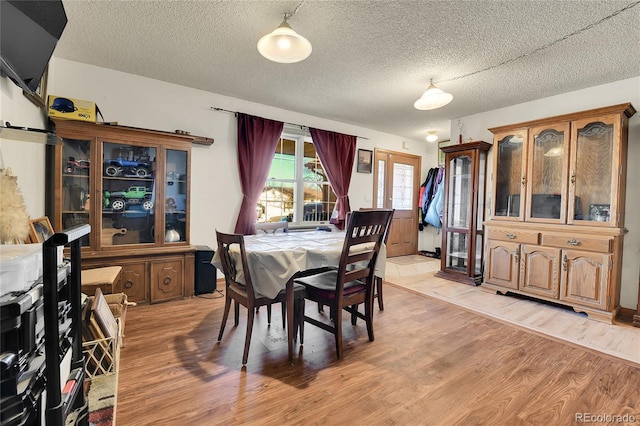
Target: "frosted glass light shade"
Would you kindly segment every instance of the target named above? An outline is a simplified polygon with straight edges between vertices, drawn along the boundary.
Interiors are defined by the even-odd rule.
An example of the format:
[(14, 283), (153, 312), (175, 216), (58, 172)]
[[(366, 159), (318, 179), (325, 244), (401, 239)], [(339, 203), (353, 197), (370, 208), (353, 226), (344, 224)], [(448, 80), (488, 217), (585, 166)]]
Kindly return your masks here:
[(427, 110), (436, 109), (444, 106), (451, 102), (454, 97), (450, 94), (445, 92), (438, 88), (431, 82), (426, 92), (414, 104), (414, 108), (421, 110)]
[(305, 38), (294, 31), (286, 21), (283, 21), (281, 25), (272, 32), (262, 37), (257, 44), (257, 48), (261, 55), (272, 61), (282, 63), (292, 63), (299, 62), (307, 58), (312, 53), (312, 47), (310, 42)]
[(437, 132), (429, 131), (427, 137), (426, 135), (426, 140), (429, 142), (434, 142), (438, 140)]

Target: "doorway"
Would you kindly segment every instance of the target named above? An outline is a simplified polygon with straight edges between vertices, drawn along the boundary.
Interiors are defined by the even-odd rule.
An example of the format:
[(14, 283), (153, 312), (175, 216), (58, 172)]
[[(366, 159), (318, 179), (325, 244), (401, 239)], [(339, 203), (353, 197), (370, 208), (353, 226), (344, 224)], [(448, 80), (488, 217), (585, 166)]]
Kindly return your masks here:
[(404, 153), (379, 149), (375, 149), (374, 160), (374, 183), (373, 206), (377, 208), (396, 209), (392, 221), (386, 248), (388, 257), (416, 254), (418, 250), (418, 201), (421, 167), (421, 157)]

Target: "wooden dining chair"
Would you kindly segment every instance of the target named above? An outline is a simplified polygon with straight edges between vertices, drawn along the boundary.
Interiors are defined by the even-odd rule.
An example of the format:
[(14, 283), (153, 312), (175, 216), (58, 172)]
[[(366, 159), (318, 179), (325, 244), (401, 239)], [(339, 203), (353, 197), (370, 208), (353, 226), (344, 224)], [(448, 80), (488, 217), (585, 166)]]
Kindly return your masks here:
[[(295, 279), (293, 283), (305, 285), (306, 289), (306, 298), (325, 306), (329, 306), (331, 323), (322, 321), (305, 315), (304, 321), (330, 332), (335, 335), (336, 351), (338, 359), (342, 359), (343, 352), (342, 335), (342, 310), (351, 313), (353, 319), (357, 317), (365, 320), (369, 341), (374, 341), (373, 320), (374, 268), (389, 220), (389, 216), (393, 214), (393, 210), (375, 210), (373, 211), (356, 211), (352, 213), (347, 228), (339, 265), (337, 269), (331, 269), (318, 274)], [(364, 304), (364, 313), (359, 312), (357, 308), (359, 304)]]
[[(221, 341), (226, 324), (232, 300), (234, 301), (234, 325), (239, 326), (239, 305), (246, 306), (248, 313), (247, 326), (242, 364), (247, 363), (255, 312), (256, 308), (260, 306), (270, 306), (275, 303), (282, 303), (283, 326), (286, 313), (286, 289), (281, 290), (276, 297), (272, 299), (262, 296), (255, 292), (248, 264), (243, 235), (235, 234), (227, 234), (216, 231), (218, 246), (218, 251), (226, 283), (225, 300), (225, 307), (217, 341)], [(305, 286), (294, 284), (294, 332), (300, 329), (300, 335), (302, 340), (304, 323), (300, 323), (302, 316), (300, 310), (304, 313), (304, 306)], [(235, 244), (240, 254), (240, 263), (244, 278), (244, 283), (237, 281), (238, 269), (230, 251)], [(270, 310), (269, 308), (268, 322), (270, 325), (271, 319)]]
[(283, 221), (278, 222), (266, 222), (268, 223), (259, 222), (254, 224), (255, 228), (255, 235), (262, 233), (269, 234), (274, 234), (278, 232), (284, 232), (284, 233), (288, 232), (289, 222)]
[[(377, 298), (379, 310), (384, 310), (383, 295), (383, 279), (378, 276), (374, 276), (375, 284), (375, 291), (374, 298)], [(389, 217), (385, 232), (383, 239), (383, 243), (386, 245), (388, 240), (391, 224), (395, 210), (396, 209), (392, 209), (392, 213)], [(361, 208), (360, 211), (365, 211), (378, 210), (373, 208)]]

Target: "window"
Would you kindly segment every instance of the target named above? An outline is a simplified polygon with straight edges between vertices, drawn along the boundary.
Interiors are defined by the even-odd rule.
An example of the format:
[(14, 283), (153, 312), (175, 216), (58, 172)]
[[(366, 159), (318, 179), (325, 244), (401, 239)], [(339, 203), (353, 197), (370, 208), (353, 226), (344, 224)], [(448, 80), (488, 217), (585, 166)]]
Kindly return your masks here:
[(329, 183), (310, 137), (283, 134), (277, 146), (265, 187), (259, 199), (257, 207), (258, 213), (258, 222), (268, 222), (287, 221), (295, 224), (328, 223), (336, 202), (336, 196)]

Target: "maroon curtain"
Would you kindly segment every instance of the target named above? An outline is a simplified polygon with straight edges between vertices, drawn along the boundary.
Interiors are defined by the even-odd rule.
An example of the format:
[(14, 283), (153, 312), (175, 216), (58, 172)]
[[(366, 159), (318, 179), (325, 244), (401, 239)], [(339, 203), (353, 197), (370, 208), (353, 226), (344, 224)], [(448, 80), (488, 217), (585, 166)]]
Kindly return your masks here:
[(334, 224), (340, 229), (344, 229), (346, 215), (350, 210), (350, 206), (348, 194), (351, 179), (356, 148), (356, 136), (352, 136), (318, 129), (310, 128), (310, 131), (315, 148), (326, 172), (330, 183), (337, 196), (337, 200), (334, 211), (338, 213), (332, 216), (330, 223)]
[(277, 144), (281, 136), (284, 123), (259, 117), (237, 113), (238, 165), (243, 195), (243, 199), (235, 228), (235, 233), (249, 235), (254, 233), (254, 224), (257, 220), (257, 202), (266, 182)]

